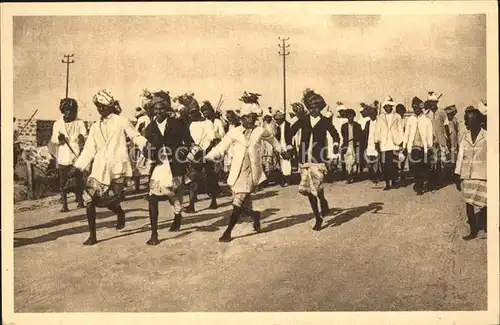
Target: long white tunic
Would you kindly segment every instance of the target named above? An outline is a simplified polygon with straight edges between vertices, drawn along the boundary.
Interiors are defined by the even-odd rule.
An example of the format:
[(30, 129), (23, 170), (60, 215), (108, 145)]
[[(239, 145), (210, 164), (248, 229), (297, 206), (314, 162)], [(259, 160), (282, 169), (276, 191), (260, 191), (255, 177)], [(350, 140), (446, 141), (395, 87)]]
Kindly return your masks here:
[(132, 177), (133, 173), (132, 167), (126, 141), (127, 135), (141, 150), (148, 141), (136, 131), (133, 126), (127, 118), (114, 114), (110, 114), (109, 116), (101, 120), (95, 122), (90, 129), (87, 141), (81, 154), (74, 164), (75, 168), (86, 169), (93, 160), (93, 164), (91, 173), (89, 177), (93, 178), (102, 184), (106, 185), (110, 185), (112, 180), (124, 177)]
[[(50, 141), (58, 146), (57, 151), (57, 155), (56, 159), (58, 164), (66, 166), (71, 165), (75, 162), (77, 156), (80, 152), (78, 141), (78, 136), (81, 135), (86, 136), (87, 132), (84, 121), (77, 119), (71, 122), (66, 123), (63, 118), (58, 119), (60, 120), (56, 120), (53, 126), (53, 130), (51, 140)], [(68, 143), (71, 147), (71, 150), (67, 144), (63, 144), (59, 145), (59, 141), (58, 139), (59, 133), (64, 134), (68, 141)]]
[(200, 146), (204, 150), (206, 150), (215, 138), (214, 125), (211, 121), (207, 120), (197, 121), (191, 123), (189, 127), (191, 136), (196, 144)]

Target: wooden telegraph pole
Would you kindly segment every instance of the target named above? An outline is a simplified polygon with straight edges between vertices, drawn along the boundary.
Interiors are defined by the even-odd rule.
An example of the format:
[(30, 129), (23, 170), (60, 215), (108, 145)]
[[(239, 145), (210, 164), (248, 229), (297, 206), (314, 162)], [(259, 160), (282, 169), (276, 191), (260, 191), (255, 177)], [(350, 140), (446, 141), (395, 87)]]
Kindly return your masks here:
[(73, 54), (67, 54), (63, 56), (66, 58), (62, 60), (62, 63), (65, 63), (67, 66), (66, 83), (66, 97), (64, 98), (68, 98), (69, 79), (69, 65), (75, 62), (73, 61), (75, 60), (69, 60), (75, 55)]
[(287, 106), (286, 103), (286, 58), (290, 53), (290, 52), (286, 50), (291, 46), (286, 44), (286, 41), (290, 40), (289, 39), (289, 37), (285, 38), (278, 37), (278, 39), (283, 43), (278, 45), (280, 49), (278, 52), (279, 55), (283, 57), (283, 103), (284, 113), (286, 117)]

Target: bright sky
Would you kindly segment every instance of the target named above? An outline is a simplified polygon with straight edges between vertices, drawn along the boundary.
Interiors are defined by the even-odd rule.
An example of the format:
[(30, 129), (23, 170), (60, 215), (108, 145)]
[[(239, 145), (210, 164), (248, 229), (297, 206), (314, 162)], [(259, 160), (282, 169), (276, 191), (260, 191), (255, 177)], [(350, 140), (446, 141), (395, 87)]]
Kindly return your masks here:
[(91, 98), (100, 88), (107, 88), (120, 100), (126, 116), (132, 116), (134, 108), (140, 104), (142, 88), (169, 90), (174, 96), (191, 90), (199, 101), (210, 100), (215, 106), (221, 94), (225, 95), (223, 109), (239, 107), (238, 97), (245, 91), (262, 93), (261, 106), (283, 107), (282, 59), (278, 54), (278, 36), (288, 36), (291, 54), (287, 59), (287, 104), (300, 100), (302, 92), (307, 86), (322, 94), (334, 110), (336, 101), (342, 101), (349, 107), (358, 108), (360, 102), (382, 101), (389, 93), (399, 102), (416, 95), (425, 100), (427, 92), (432, 90), (443, 94), (440, 106), (456, 104), (460, 111), (486, 97), (486, 20), (484, 15), (410, 16), (254, 16), (145, 16), (97, 17), (14, 17), (14, 115), (26, 119), (38, 108), (37, 119), (55, 119), (59, 117), (59, 100), (65, 96), (66, 66), (61, 61), (65, 53), (75, 53), (75, 63), (71, 65), (69, 95), (77, 99), (80, 106), (80, 119), (96, 119), (98, 115)]

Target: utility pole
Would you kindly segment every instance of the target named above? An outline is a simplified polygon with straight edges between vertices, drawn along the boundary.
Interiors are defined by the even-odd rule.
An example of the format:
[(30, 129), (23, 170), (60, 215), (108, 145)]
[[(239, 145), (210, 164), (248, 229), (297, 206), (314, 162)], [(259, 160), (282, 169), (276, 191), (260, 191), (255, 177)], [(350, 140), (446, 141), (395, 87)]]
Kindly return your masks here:
[(290, 52), (286, 50), (291, 46), (286, 44), (286, 41), (288, 41), (290, 37), (284, 38), (278, 37), (278, 39), (283, 43), (278, 45), (280, 49), (278, 52), (279, 55), (283, 57), (283, 97), (284, 113), (286, 117), (287, 104), (286, 106), (286, 56), (290, 54)]
[(68, 98), (69, 77), (69, 64), (75, 63), (74, 62), (74, 60), (69, 60), (75, 55), (73, 54), (68, 54), (64, 55), (65, 59), (67, 60), (64, 60), (63, 58), (62, 63), (65, 63), (67, 66), (66, 83), (66, 98)]

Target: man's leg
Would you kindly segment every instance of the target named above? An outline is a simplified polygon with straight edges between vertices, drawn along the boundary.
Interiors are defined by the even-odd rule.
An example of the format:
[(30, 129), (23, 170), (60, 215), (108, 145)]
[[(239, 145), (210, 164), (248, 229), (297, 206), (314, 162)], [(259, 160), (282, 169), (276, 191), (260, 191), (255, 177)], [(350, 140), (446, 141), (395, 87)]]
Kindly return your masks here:
[(215, 164), (212, 162), (206, 162), (204, 166), (206, 174), (206, 187), (209, 195), (211, 199), (211, 203), (209, 207), (209, 209), (217, 209), (218, 207), (217, 200), (217, 196), (219, 192), (220, 189), (218, 183), (218, 176), (215, 172)]
[(83, 200), (83, 193), (85, 184), (84, 183), (83, 172), (79, 170), (75, 170), (75, 180), (76, 184), (75, 189), (75, 196), (78, 203), (77, 208), (81, 208), (85, 207)]
[(89, 230), (89, 236), (87, 240), (82, 244), (84, 245), (93, 245), (97, 243), (96, 232), (96, 207), (94, 201), (92, 201), (87, 204), (86, 211)]
[(149, 203), (149, 211), (151, 230), (151, 235), (150, 239), (145, 243), (148, 245), (158, 245), (159, 241), (158, 240), (158, 233), (157, 229), (158, 225), (158, 215), (159, 213), (158, 208), (160, 199), (155, 195), (149, 195), (148, 199)]
[(250, 193), (235, 193), (233, 201), (233, 210), (231, 215), (230, 218), (228, 226), (221, 237), (219, 239), (220, 242), (229, 242), (232, 240), (231, 233), (238, 221), (240, 216), (241, 216), (242, 206), (247, 198), (248, 194)]
[(469, 204), (466, 204), (466, 210), (467, 214), (468, 222), (470, 226), (470, 233), (466, 236), (462, 238), (467, 241), (476, 238), (478, 233), (478, 227), (475, 213), (474, 206)]
[(59, 178), (61, 195), (62, 207), (60, 211), (61, 212), (67, 212), (69, 211), (67, 199), (67, 186), (68, 180), (69, 166), (59, 166), (58, 173), (59, 171)]
[(170, 228), (169, 231), (174, 232), (179, 231), (181, 227), (182, 219), (182, 213), (183, 191), (184, 193), (183, 181), (179, 183), (181, 184), (176, 190), (173, 197), (169, 197), (169, 201), (172, 207), (174, 214), (174, 219)]

